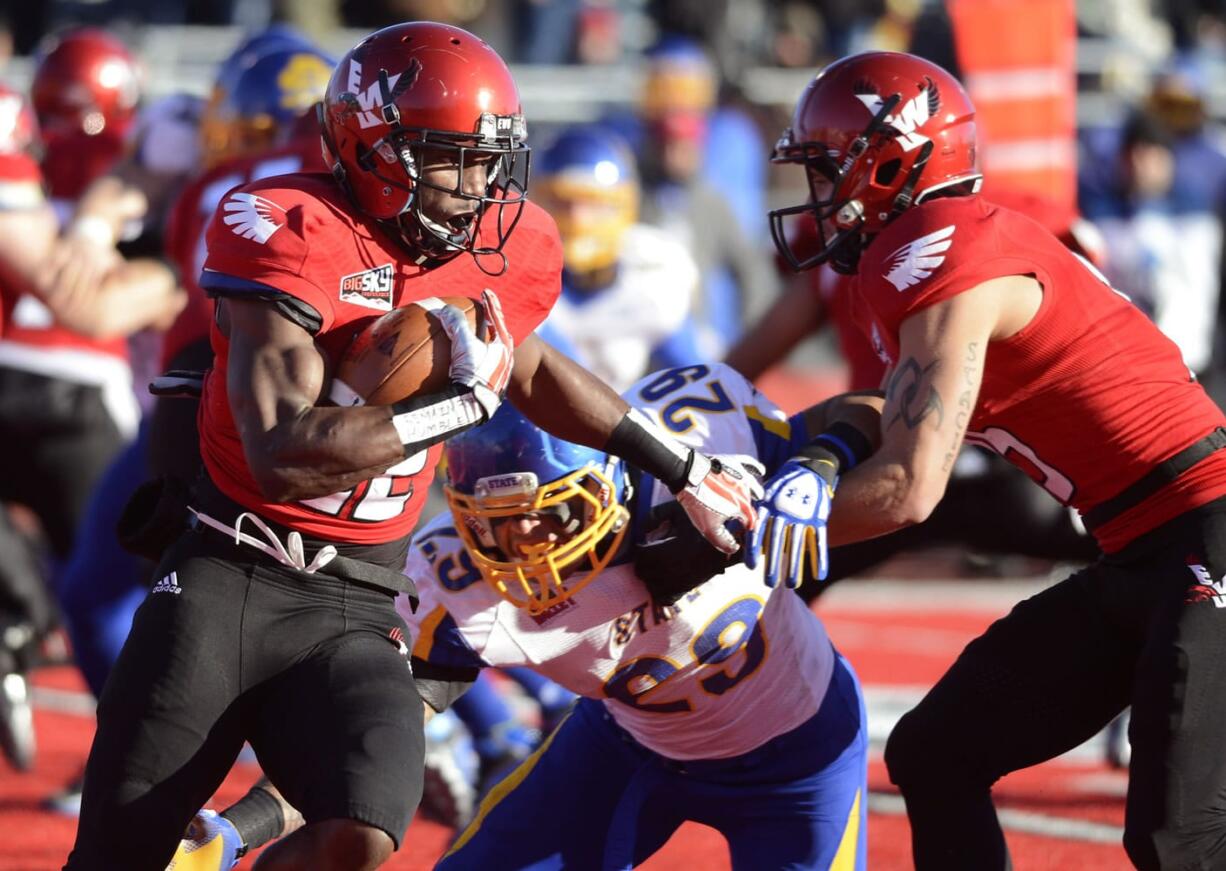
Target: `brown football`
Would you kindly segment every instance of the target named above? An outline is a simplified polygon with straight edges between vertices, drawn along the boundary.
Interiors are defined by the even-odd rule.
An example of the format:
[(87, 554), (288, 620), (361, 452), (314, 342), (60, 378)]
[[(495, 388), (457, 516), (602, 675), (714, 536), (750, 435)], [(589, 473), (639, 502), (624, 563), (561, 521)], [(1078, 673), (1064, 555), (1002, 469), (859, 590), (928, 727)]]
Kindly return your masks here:
[[(449, 385), (450, 341), (437, 319), (422, 305), (412, 303), (379, 317), (355, 336), (338, 364), (333, 381), (331, 396), (334, 402), (343, 405), (367, 404), (388, 405), (415, 395), (437, 392)], [(479, 309), (472, 299), (461, 297), (441, 297), (442, 302), (455, 306), (465, 313), (471, 326), (478, 328)]]

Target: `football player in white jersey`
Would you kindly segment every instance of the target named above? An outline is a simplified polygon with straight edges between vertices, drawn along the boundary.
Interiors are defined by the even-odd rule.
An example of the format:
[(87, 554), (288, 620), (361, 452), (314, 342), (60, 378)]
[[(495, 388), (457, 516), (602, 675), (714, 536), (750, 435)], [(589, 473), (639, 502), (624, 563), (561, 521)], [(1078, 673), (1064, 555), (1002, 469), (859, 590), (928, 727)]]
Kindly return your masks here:
[[(418, 586), (419, 608), (403, 598), (397, 603), (413, 637), (412, 666), (427, 716), (444, 709), (487, 666), (528, 666), (581, 696), (574, 709), (536, 753), (494, 788), (438, 868), (627, 869), (644, 861), (687, 819), (712, 826), (728, 838), (734, 869), (864, 869), (866, 842), (866, 719), (857, 678), (795, 591), (765, 586), (762, 573), (707, 545), (659, 483), (611, 456), (544, 434), (505, 402), (489, 423), (453, 438), (447, 445), (449, 511), (436, 516), (414, 536), (405, 569)], [(645, 377), (623, 395), (633, 408), (689, 445), (727, 458), (737, 469), (759, 464), (769, 473), (794, 455), (822, 461), (827, 440), (875, 431), (881, 399), (850, 393), (789, 418), (732, 368), (719, 364), (679, 367)], [(302, 820), (266, 782), (222, 816), (207, 810), (198, 815), (173, 867), (223, 871), (241, 854), (297, 827)]]
[[(447, 444), (450, 513), (436, 517), (415, 536), (405, 571), (416, 580), (422, 601), (416, 612), (401, 608), (414, 636), (413, 669), (424, 698), (430, 707), (445, 708), (447, 692), (487, 666), (529, 666), (581, 696), (574, 710), (537, 752), (489, 794), (439, 868), (629, 868), (647, 859), (686, 819), (704, 823), (726, 835), (735, 869), (864, 867), (866, 750), (865, 718), (858, 683), (815, 616), (792, 590), (767, 588), (761, 574), (701, 543), (662, 486), (617, 459), (543, 434), (507, 404), (489, 423)], [(775, 469), (839, 415), (876, 414), (870, 407), (817, 407), (790, 419), (729, 367), (694, 365), (647, 376), (624, 395), (630, 404), (695, 448)]]
[(533, 161), (533, 199), (555, 219), (565, 249), (562, 294), (539, 333), (542, 337), (621, 391), (652, 369), (703, 360), (691, 315), (699, 292), (700, 272), (686, 246), (670, 232), (638, 222), (640, 187), (633, 154), (623, 140), (611, 130), (594, 124), (566, 128)]

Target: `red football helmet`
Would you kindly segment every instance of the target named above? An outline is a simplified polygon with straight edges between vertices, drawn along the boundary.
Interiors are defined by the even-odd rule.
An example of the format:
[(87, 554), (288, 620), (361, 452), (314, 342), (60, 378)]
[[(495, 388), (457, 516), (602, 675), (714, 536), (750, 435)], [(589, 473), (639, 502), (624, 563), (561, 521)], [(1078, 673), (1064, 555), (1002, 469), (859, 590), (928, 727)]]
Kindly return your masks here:
[[(382, 220), (396, 219), (403, 239), (430, 258), (441, 259), (466, 250), (476, 255), (499, 254), (520, 216), (526, 194), (529, 150), (524, 143), (526, 131), (518, 90), (505, 63), (489, 45), (462, 29), (427, 21), (390, 26), (367, 37), (342, 59), (331, 77), (320, 113), (325, 162), (365, 215)], [(417, 187), (429, 184), (418, 176), (425, 152), (447, 152), (458, 165), (455, 188), (429, 185), (450, 195), (476, 201), (475, 218), (463, 226), (439, 223), (423, 213)], [(479, 196), (462, 193), (460, 181), (472, 161), (490, 159), (486, 190)]]
[(0, 154), (27, 153), (33, 148), (38, 139), (37, 123), (31, 110), (21, 93), (0, 83)]
[[(869, 239), (903, 211), (940, 191), (976, 192), (982, 179), (978, 168), (974, 108), (959, 82), (940, 66), (913, 55), (890, 52), (868, 52), (841, 59), (822, 70), (808, 86), (797, 103), (791, 126), (784, 130), (772, 154), (772, 162), (800, 164), (805, 170), (810, 192), (810, 202), (770, 212), (772, 235), (780, 252), (795, 270), (804, 270), (827, 260), (841, 272), (854, 272), (860, 252)], [(793, 249), (784, 223), (793, 218), (816, 220), (821, 240), (820, 250), (805, 257)]]
[(38, 63), (31, 87), (32, 102), (45, 136), (50, 139), (62, 134), (79, 133), (95, 136), (107, 131), (123, 136), (133, 120), (140, 95), (140, 73), (136, 61), (122, 42), (104, 30), (93, 28), (83, 28), (68, 32), (59, 38)]

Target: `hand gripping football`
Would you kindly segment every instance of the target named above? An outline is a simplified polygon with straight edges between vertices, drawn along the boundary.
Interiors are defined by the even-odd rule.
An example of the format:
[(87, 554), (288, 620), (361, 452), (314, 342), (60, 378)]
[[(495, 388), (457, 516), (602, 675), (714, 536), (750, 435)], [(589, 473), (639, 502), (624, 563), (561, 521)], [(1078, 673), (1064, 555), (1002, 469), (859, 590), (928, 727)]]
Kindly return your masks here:
[(330, 393), (331, 400), (339, 405), (388, 405), (416, 395), (437, 392), (449, 385), (450, 341), (436, 317), (429, 313), (429, 307), (442, 303), (452, 305), (462, 310), (479, 336), (485, 333), (479, 308), (473, 299), (461, 297), (443, 297), (417, 301), (396, 309), (376, 319), (355, 335), (337, 366)]

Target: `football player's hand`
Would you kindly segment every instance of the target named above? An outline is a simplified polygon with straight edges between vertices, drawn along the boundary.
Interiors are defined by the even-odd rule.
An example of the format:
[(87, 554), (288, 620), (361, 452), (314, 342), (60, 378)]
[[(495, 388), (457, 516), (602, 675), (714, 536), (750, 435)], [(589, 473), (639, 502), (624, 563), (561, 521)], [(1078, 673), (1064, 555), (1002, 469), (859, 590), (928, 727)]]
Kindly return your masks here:
[(205, 809), (198, 812), (189, 825), (175, 853), (167, 867), (167, 871), (228, 871), (235, 866), (244, 852), (240, 836), (232, 823), (212, 810)]
[(77, 234), (65, 234), (56, 242), (43, 265), (36, 282), (37, 289), (45, 300), (56, 310), (88, 307), (107, 275), (119, 265), (121, 258), (112, 245), (106, 247), (93, 237)]
[(760, 478), (764, 472), (763, 466), (754, 458), (746, 455), (729, 455), (708, 457), (698, 452), (692, 452), (687, 482), (676, 498), (695, 527), (707, 541), (724, 553), (733, 554), (739, 549), (740, 543), (726, 525), (735, 520), (745, 532), (753, 530), (755, 522), (754, 500), (762, 498), (763, 492)]
[(633, 547), (635, 572), (658, 605), (671, 606), (681, 598), (740, 560), (737, 555), (724, 553), (709, 542), (697, 531), (678, 502), (668, 501), (652, 508), (648, 520), (648, 533)]
[(753, 569), (764, 559), (766, 585), (773, 588), (782, 580), (787, 587), (794, 588), (800, 585), (803, 575), (803, 559), (808, 555), (811, 570), (819, 580), (824, 579), (828, 572), (826, 527), (835, 488), (806, 465), (791, 459), (766, 483), (764, 496), (757, 506), (757, 523), (745, 554), (746, 565)]
[(507, 388), (512, 370), (514, 345), (513, 339), (505, 323), (497, 296), (493, 291), (487, 289), (481, 294), (478, 330), (487, 333), (487, 338), (482, 338), (469, 325), (466, 316), (453, 306), (444, 306), (435, 313), (451, 343), (451, 358), (449, 372), (451, 381), (470, 388), (486, 415), (487, 420), (493, 416)]

